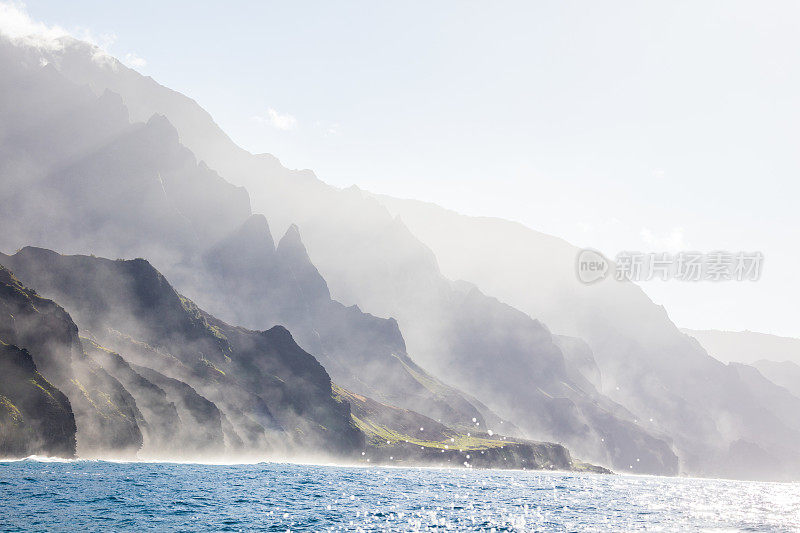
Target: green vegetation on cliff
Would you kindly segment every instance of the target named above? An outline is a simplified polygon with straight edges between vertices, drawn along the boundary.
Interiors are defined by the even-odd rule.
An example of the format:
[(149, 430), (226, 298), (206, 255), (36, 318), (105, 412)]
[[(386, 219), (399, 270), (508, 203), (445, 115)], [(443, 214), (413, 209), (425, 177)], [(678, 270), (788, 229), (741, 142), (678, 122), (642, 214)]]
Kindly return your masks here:
[[(77, 426), (77, 448), (79, 453), (87, 455), (110, 452), (117, 456), (135, 453), (141, 445), (142, 437), (138, 422), (141, 418), (134, 401), (121, 384), (84, 354), (78, 335), (78, 329), (70, 316), (62, 307), (25, 286), (6, 268), (0, 266), (0, 340), (27, 351), (41, 376), (66, 396)], [(19, 378), (4, 377), (8, 387)]]
[[(108, 417), (126, 415), (147, 437), (147, 454), (201, 454), (243, 453), (263, 457), (273, 454), (313, 453), (354, 454), (362, 446), (363, 436), (352, 422), (348, 407), (333, 400), (330, 377), (320, 363), (296, 344), (291, 334), (279, 325), (265, 331), (253, 331), (227, 324), (200, 309), (192, 301), (178, 294), (165, 278), (145, 260), (111, 260), (88, 256), (64, 256), (51, 251), (28, 247), (11, 256), (0, 256), (0, 261), (14, 268), (25, 282), (64, 305), (80, 327), (85, 339), (82, 347), (79, 342), (73, 357), (119, 384), (124, 394), (95, 395), (84, 379), (71, 380), (79, 395), (97, 412)], [(165, 422), (177, 413), (180, 423), (171, 434), (165, 431)], [(116, 407), (130, 405), (129, 412), (114, 411)], [(126, 434), (119, 430), (109, 434)]]
[(21, 457), (32, 455), (40, 455), (70, 457), (74, 456), (76, 447), (76, 424), (69, 401), (65, 395), (46, 380), (37, 370), (32, 358), (27, 351), (0, 341), (0, 458)]
[(474, 432), (451, 429), (429, 418), (412, 411), (389, 406), (334, 385), (334, 394), (339, 401), (349, 403), (355, 423), (368, 437), (361, 458), (363, 462), (400, 465), (462, 466), (484, 468), (539, 469), (575, 470), (608, 473), (605, 469), (573, 460), (567, 449), (558, 444), (528, 441), (480, 431), (476, 424)]

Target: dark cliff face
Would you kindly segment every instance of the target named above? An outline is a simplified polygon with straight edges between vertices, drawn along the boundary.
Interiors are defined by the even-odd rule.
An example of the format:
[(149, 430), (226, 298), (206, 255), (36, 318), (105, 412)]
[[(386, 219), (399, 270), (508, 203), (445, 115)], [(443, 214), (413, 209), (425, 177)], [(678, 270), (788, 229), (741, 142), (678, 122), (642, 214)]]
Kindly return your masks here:
[[(470, 427), (474, 418), (479, 424), (510, 417), (531, 436), (561, 439), (572, 444), (597, 443), (602, 431), (623, 423), (612, 410), (609, 423), (597, 428), (592, 396), (570, 382), (560, 353), (541, 324), (506, 309), (478, 292), (458, 290), (439, 274), (434, 256), (376, 202), (365, 199), (360, 191), (334, 191), (307, 173), (291, 173), (269, 158), (246, 156), (240, 169), (252, 180), (266, 179), (273, 193), (266, 213), (288, 229), (276, 248), (264, 217), (252, 216), (240, 193), (180, 144), (194, 133), (176, 131), (164, 117), (148, 115), (144, 124), (129, 124), (121, 100), (105, 91), (94, 102), (87, 89), (70, 84), (57, 69), (38, 69), (38, 57), (32, 66), (12, 59), (9, 74), (14, 91), (2, 94), (5, 108), (17, 107), (6, 126), (8, 140), (18, 128), (34, 132), (37, 113), (72, 117), (48, 133), (47, 144), (30, 134), (6, 153), (12, 162), (3, 167), (17, 185), (0, 194), (0, 206), (13, 210), (13, 228), (0, 241), (9, 250), (30, 242), (69, 251), (124, 257), (145, 256), (187, 295), (219, 319), (260, 331), (283, 323), (302, 347), (317, 356), (337, 382), (353, 390), (405, 408), (414, 409), (451, 426)], [(205, 384), (193, 388), (220, 407), (224, 401), (239, 438), (271, 442), (267, 425), (276, 424), (297, 435), (319, 434), (306, 425), (307, 410), (298, 415), (299, 425), (272, 412), (272, 405), (292, 405), (295, 413), (305, 408), (290, 388), (277, 382), (260, 391), (251, 382), (236, 399), (216, 398), (218, 388), (209, 384), (239, 382), (227, 369), (232, 332), (208, 336), (204, 326), (186, 325), (185, 317), (162, 308), (158, 298), (163, 282), (151, 276), (145, 284), (135, 276), (112, 289), (114, 294), (140, 293), (141, 308), (117, 315), (116, 302), (98, 303), (94, 294), (73, 310), (79, 323), (129, 362), (146, 366), (151, 360), (160, 361), (156, 370), (169, 375), (159, 349), (178, 362), (169, 377), (192, 382), (199, 375)], [(338, 293), (385, 316), (396, 315), (401, 322), (371, 315), (331, 299), (327, 283), (311, 261), (293, 219), (299, 222), (313, 243), (312, 253), (336, 281)], [(651, 439), (654, 461), (634, 462), (638, 466), (668, 464), (673, 458), (666, 445)], [(617, 457), (602, 444), (580, 448), (607, 462), (631, 463), (634, 457)], [(77, 268), (64, 272), (64, 285), (81, 286)], [(189, 341), (163, 349), (171, 335)], [(485, 379), (496, 373), (505, 377), (503, 382)], [(409, 355), (400, 327), (413, 347)], [(126, 337), (145, 343), (131, 347)], [(15, 90), (22, 79), (28, 91)], [(451, 386), (464, 388), (469, 397)], [(115, 332), (96, 333), (104, 327)]]
[[(417, 409), (453, 424), (467, 424), (473, 417), (496, 416), (412, 363), (397, 323), (332, 301), (326, 283), (309, 259), (297, 228), (291, 226), (276, 247), (263, 216), (251, 214), (247, 192), (230, 184), (180, 144), (188, 134), (179, 134), (163, 116), (140, 116), (141, 106), (129, 111), (142, 123), (129, 124), (128, 111), (118, 96), (103, 90), (96, 98), (87, 86), (74, 84), (53, 64), (80, 67), (80, 43), (66, 44), (65, 57), (42, 70), (39, 58), (0, 40), (0, 56), (6, 77), (0, 83), (0, 105), (6, 113), (0, 132), (0, 169), (10, 185), (0, 189), (0, 211), (5, 230), (0, 236), (0, 249), (10, 251), (31, 244), (69, 253), (90, 253), (108, 257), (145, 257), (174, 283), (178, 290), (220, 319), (260, 331), (281, 323), (288, 328), (302, 347), (320, 358), (336, 380), (359, 391)], [(42, 117), (53, 117), (53, 123), (40, 138), (37, 134)]]
[(168, 403), (176, 407), (176, 411), (181, 421), (180, 426), (181, 430), (170, 440), (170, 444), (179, 444), (179, 448), (171, 450), (176, 457), (185, 457), (201, 453), (209, 456), (224, 455), (225, 449), (225, 438), (223, 430), (223, 414), (215, 404), (199, 394), (189, 385), (179, 380), (168, 377), (149, 368), (133, 365), (133, 369), (141, 376), (164, 391)]
[(28, 352), (12, 345), (6, 344), (0, 338), (0, 458), (24, 457), (34, 455), (74, 457), (76, 449), (76, 428), (75, 419), (68, 399), (63, 393), (48, 382), (37, 370), (32, 358)]
[[(257, 211), (266, 213), (274, 228), (287, 228), (286, 251), (298, 250), (294, 223), (299, 225), (313, 262), (313, 271), (304, 267), (303, 253), (272, 252), (272, 239), (263, 221), (243, 221), (218, 233), (221, 239), (205, 238), (196, 257), (202, 257), (203, 268), (165, 262), (154, 252), (133, 253), (148, 257), (175, 282), (180, 291), (223, 320), (260, 330), (281, 322), (291, 330), (301, 346), (318, 356), (335, 380), (358, 392), (416, 410), (453, 425), (468, 425), (471, 419), (497, 419), (496, 411), (536, 438), (557, 438), (593, 454), (599, 460), (640, 468), (642, 472), (674, 473), (675, 460), (667, 441), (622, 415), (626, 410), (618, 405), (598, 413), (594, 406), (598, 390), (585, 390), (573, 379), (550, 335), (532, 320), (521, 319), (513, 312), (497, 312), (496, 302), (479, 292), (467, 298), (440, 273), (434, 254), (372, 197), (356, 189), (342, 191), (326, 185), (308, 171), (290, 171), (269, 155), (254, 156), (237, 147), (196, 103), (121, 66), (115, 70), (92, 67), (80, 43), (70, 43), (63, 52), (49, 58), (68, 79), (119, 93), (135, 120), (149, 120), (154, 113), (166, 116), (179, 132), (180, 141), (225, 178), (264, 193), (252, 199)], [(619, 438), (635, 434), (635, 442), (652, 443), (654, 447), (629, 450), (604, 445), (601, 435), (624, 425)], [(486, 359), (509, 379), (488, 387), (481, 366)], [(360, 306), (357, 310), (328, 299), (329, 286), (335, 299)], [(398, 320), (385, 323), (361, 310)], [(81, 251), (94, 251), (88, 240)], [(643, 455), (653, 456), (653, 461), (641, 461)], [(398, 343), (400, 329), (405, 340)]]
[[(204, 442), (203, 454), (222, 453), (226, 442), (231, 445), (239, 443), (253, 453), (280, 450), (297, 452), (300, 448), (341, 454), (353, 452), (364, 438), (351, 422), (348, 408), (332, 398), (330, 378), (320, 363), (297, 345), (289, 332), (282, 326), (259, 332), (231, 326), (211, 316), (177, 293), (163, 276), (144, 260), (116, 261), (86, 256), (63, 256), (44, 249), (26, 248), (11, 256), (0, 256), (0, 262), (16, 268), (22, 278), (44, 294), (58, 299), (73, 314), (83, 333), (116, 354), (97, 348), (90, 350), (91, 358), (125, 383), (140, 382), (132, 390), (142, 403), (155, 402), (163, 392), (167, 404), (173, 404), (181, 421), (185, 435), (194, 435), (190, 440)], [(164, 421), (152, 420), (147, 425), (152, 426)]]
[(255, 215), (203, 255), (205, 277), (194, 278), (202, 280), (203, 288), (187, 288), (194, 294), (198, 294), (202, 305), (214, 310), (215, 314), (228, 321), (254, 328), (274, 323), (284, 324), (293, 332), (299, 344), (316, 355), (337, 383), (396, 405), (419, 411), (453, 426), (469, 427), (473, 417), (483, 421), (492, 412), (426, 372), (409, 357), (397, 322), (363, 313), (357, 306), (346, 307), (331, 299), (327, 284), (309, 258), (298, 228), (292, 225), (274, 249), (269, 247), (273, 241), (266, 219), (259, 215)]
[(0, 340), (28, 351), (42, 376), (65, 394), (71, 405), (78, 428), (77, 438), (78, 452), (84, 455), (93, 455), (111, 452), (117, 455), (134, 454), (143, 443), (138, 421), (141, 417), (132, 398), (120, 383), (84, 354), (78, 336), (78, 329), (67, 312), (51, 300), (43, 298), (21, 283), (6, 269), (0, 270)]
[[(616, 467), (656, 473), (677, 473), (678, 461), (665, 439), (648, 434), (635, 424), (633, 415), (601, 395), (578, 371), (574, 379), (569, 373), (561, 352), (547, 328), (529, 317), (472, 289), (453, 292), (446, 300), (448, 320), (437, 322), (425, 311), (418, 319), (433, 340), (428, 350), (427, 368), (478, 398), (490, 398), (490, 406), (528, 433), (569, 443), (577, 453), (600, 460)], [(302, 345), (311, 347), (338, 384), (387, 403), (417, 411), (455, 428), (487, 428), (487, 408), (482, 413), (477, 402), (443, 384), (421, 368), (408, 356), (396, 321), (376, 318), (330, 300), (327, 286), (309, 259), (296, 227), (290, 228), (273, 253), (252, 254), (257, 243), (272, 242), (266, 221), (251, 221), (205, 256), (214, 280), (206, 285), (224, 288), (224, 292), (208, 302), (225, 317), (255, 325), (277, 309), (271, 303), (278, 293), (274, 286), (296, 288), (296, 306), (280, 307), (274, 320), (289, 325)], [(493, 417), (494, 429), (501, 429), (499, 417)], [(435, 299), (430, 306), (443, 307)]]
[(169, 398), (164, 390), (135, 371), (128, 362), (119, 355), (103, 347), (88, 339), (82, 338), (84, 351), (105, 370), (122, 384), (134, 399), (142, 417), (140, 427), (143, 434), (143, 450), (159, 450), (166, 454), (175, 451), (177, 457), (183, 449), (174, 450), (176, 436), (181, 434), (183, 430), (183, 425), (174, 402)]
[(41, 297), (35, 292), (22, 284), (7, 268), (0, 267), (0, 305), (3, 321), (0, 331), (5, 342), (25, 348), (34, 353), (38, 368), (51, 379), (63, 383), (72, 378), (72, 363), (80, 358), (80, 347), (77, 335), (77, 328), (65, 310), (52, 301)]

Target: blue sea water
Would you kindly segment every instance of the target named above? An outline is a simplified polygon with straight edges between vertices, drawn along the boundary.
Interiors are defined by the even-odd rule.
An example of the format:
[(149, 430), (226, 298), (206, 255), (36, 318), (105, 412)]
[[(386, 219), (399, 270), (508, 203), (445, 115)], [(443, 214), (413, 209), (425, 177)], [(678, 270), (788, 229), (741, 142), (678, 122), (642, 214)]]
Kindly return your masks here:
[(562, 473), (550, 472), (325, 466), (272, 463), (227, 465), (86, 461), (44, 461), (30, 460), (0, 462), (0, 531), (95, 531), (200, 530), (229, 531), (319, 531), (327, 530), (378, 531), (458, 530), (465, 531), (625, 531), (646, 530), (669, 531), (800, 531), (800, 485), (677, 478)]

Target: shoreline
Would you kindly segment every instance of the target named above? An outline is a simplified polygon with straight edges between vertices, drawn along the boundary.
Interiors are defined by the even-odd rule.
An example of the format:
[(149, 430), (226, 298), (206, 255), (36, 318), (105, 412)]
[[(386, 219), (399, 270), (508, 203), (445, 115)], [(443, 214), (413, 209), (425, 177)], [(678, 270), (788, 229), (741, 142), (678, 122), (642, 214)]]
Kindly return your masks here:
[(618, 472), (601, 473), (589, 471), (554, 469), (530, 469), (508, 468), (476, 467), (414, 464), (352, 463), (326, 462), (310, 460), (269, 459), (229, 461), (221, 460), (191, 460), (138, 458), (134, 459), (112, 458), (71, 458), (38, 456), (35, 455), (21, 458), (0, 458), (0, 463), (99, 463), (122, 464), (147, 464), (215, 466), (231, 466), (278, 465), (309, 466), (332, 468), (383, 469), (411, 470), (516, 472), (602, 476), (615, 476), (630, 478), (639, 478), (699, 481), (711, 481), (735, 483), (750, 483), (787, 485), (800, 484), (800, 480), (790, 481), (750, 480), (678, 474), (673, 476), (665, 475)]
[[(26, 457), (16, 458), (0, 458), (0, 463), (19, 463), (23, 462), (40, 463), (101, 463), (124, 464), (153, 464), (219, 466), (255, 465), (264, 464), (329, 467), (338, 468), (357, 468), (361, 469), (378, 468), (401, 469), (417, 469), (451, 471), (486, 471), (509, 472), (534, 472), (609, 475), (636, 475), (634, 474), (620, 474), (610, 471), (606, 473), (583, 470), (517, 468), (475, 467), (421, 464), (393, 464), (365, 462), (348, 463), (338, 462), (327, 462), (311, 460), (271, 459), (240, 460), (234, 461), (218, 459), (197, 460), (139, 458), (77, 457), (73, 458), (55, 457), (31, 455)], [(655, 477), (674, 477), (672, 476), (651, 476)]]

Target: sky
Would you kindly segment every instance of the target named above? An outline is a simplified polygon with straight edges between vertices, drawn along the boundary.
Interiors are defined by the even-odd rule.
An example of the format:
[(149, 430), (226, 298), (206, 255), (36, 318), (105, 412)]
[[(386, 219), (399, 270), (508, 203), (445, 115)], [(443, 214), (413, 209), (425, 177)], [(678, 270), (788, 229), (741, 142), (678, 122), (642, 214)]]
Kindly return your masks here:
[(615, 257), (619, 251), (759, 251), (765, 255), (759, 282), (646, 282), (643, 287), (680, 327), (749, 330), (800, 337), (800, 282), (794, 268), (800, 264), (800, 184), (800, 4), (793, 2), (588, 2), (263, 2), (257, 3), (33, 1), (15, 5), (33, 19), (93, 41), (140, 72), (197, 100), (238, 144), (255, 153), (270, 152), (290, 168), (309, 168), (329, 184), (430, 201), (465, 214), (504, 217)]

